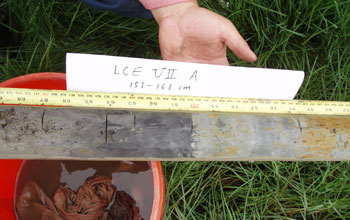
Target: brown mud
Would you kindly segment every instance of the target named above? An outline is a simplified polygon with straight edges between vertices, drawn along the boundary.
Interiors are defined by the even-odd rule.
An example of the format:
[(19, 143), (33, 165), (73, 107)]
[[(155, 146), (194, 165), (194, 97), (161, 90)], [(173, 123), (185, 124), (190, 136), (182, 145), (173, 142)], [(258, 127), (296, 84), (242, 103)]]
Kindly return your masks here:
[(17, 177), (15, 201), (15, 205), (23, 188), (28, 182), (32, 181), (38, 184), (41, 189), (49, 198), (53, 198), (56, 191), (59, 187), (69, 188), (76, 192), (84, 183), (89, 177), (96, 176), (105, 176), (112, 179), (111, 183), (115, 186), (117, 191), (124, 191), (136, 201), (136, 205), (139, 209), (142, 218), (149, 219), (151, 215), (153, 200), (153, 176), (149, 162), (111, 161), (69, 161), (47, 160), (29, 160), (24, 162)]

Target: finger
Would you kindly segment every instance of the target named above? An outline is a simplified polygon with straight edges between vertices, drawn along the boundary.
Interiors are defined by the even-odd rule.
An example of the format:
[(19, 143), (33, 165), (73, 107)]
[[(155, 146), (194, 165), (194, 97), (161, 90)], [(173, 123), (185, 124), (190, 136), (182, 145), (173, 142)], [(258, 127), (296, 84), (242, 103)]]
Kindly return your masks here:
[(228, 66), (229, 64), (229, 63), (226, 56), (215, 59), (202, 59), (190, 56), (168, 56), (162, 53), (162, 59), (165, 60), (183, 62), (200, 63), (207, 64), (224, 65)]
[(226, 44), (235, 55), (239, 58), (243, 60), (248, 62), (252, 62), (256, 61), (257, 57), (254, 53), (250, 48), (246, 41), (243, 38), (235, 27), (231, 22), (227, 22), (224, 26), (223, 28), (224, 32), (223, 34), (225, 41)]

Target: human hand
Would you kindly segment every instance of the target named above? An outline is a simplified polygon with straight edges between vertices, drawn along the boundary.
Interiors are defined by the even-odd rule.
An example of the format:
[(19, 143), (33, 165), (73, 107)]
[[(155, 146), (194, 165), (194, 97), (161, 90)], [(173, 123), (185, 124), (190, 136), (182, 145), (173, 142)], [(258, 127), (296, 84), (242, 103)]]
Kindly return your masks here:
[(159, 26), (159, 41), (161, 53), (164, 60), (183, 61), (190, 62), (228, 65), (226, 53), (226, 48), (229, 47), (232, 52), (239, 58), (252, 63), (256, 60), (256, 56), (250, 49), (248, 45), (231, 22), (222, 16), (199, 6), (195, 0), (186, 2), (174, 4), (152, 10), (153, 15), (157, 21)]

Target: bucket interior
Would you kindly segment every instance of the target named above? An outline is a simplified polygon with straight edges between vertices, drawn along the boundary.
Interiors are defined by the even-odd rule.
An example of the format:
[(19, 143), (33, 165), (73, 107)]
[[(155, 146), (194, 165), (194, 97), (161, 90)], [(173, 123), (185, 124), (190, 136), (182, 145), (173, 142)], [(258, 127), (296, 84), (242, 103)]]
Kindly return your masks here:
[[(0, 159), (0, 171), (2, 174), (0, 177), (0, 219), (15, 220), (17, 219), (15, 214), (14, 205), (14, 201), (15, 189), (17, 174), (24, 160), (10, 159)], [(34, 73), (11, 79), (0, 83), (0, 87), (19, 88), (43, 89), (66, 90), (66, 75), (63, 73)], [(164, 179), (161, 164), (158, 160), (150, 162), (153, 175), (154, 197), (151, 218), (153, 220), (157, 220), (162, 219), (163, 206), (164, 202), (164, 194), (165, 190)]]

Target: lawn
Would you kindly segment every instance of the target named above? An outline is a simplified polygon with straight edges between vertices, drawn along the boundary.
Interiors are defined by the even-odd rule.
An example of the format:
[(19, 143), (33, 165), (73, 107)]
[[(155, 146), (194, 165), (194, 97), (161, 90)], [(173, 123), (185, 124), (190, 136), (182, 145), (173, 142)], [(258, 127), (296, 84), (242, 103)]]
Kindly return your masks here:
[[(345, 162), (219, 162), (163, 162), (163, 166), (169, 193), (169, 200), (165, 219), (350, 219), (350, 164)], [(214, 0), (201, 0), (200, 4), (230, 19), (234, 24), (258, 56), (257, 63), (249, 64), (239, 60), (230, 51), (228, 54), (231, 65), (262, 67), (301, 70), (305, 71), (305, 81), (297, 95), (297, 99), (350, 101), (350, 0), (291, 0), (287, 1), (267, 0), (226, 1)], [(49, 71), (54, 72), (65, 72), (65, 52), (79, 52), (160, 59), (157, 35), (157, 23), (153, 20), (125, 18), (111, 13), (93, 10), (78, 1), (12, 0), (1, 1), (0, 6), (8, 8), (13, 19), (10, 25), (2, 23), (1, 26), (11, 29), (16, 37), (9, 44), (0, 46), (0, 81), (29, 73)]]

